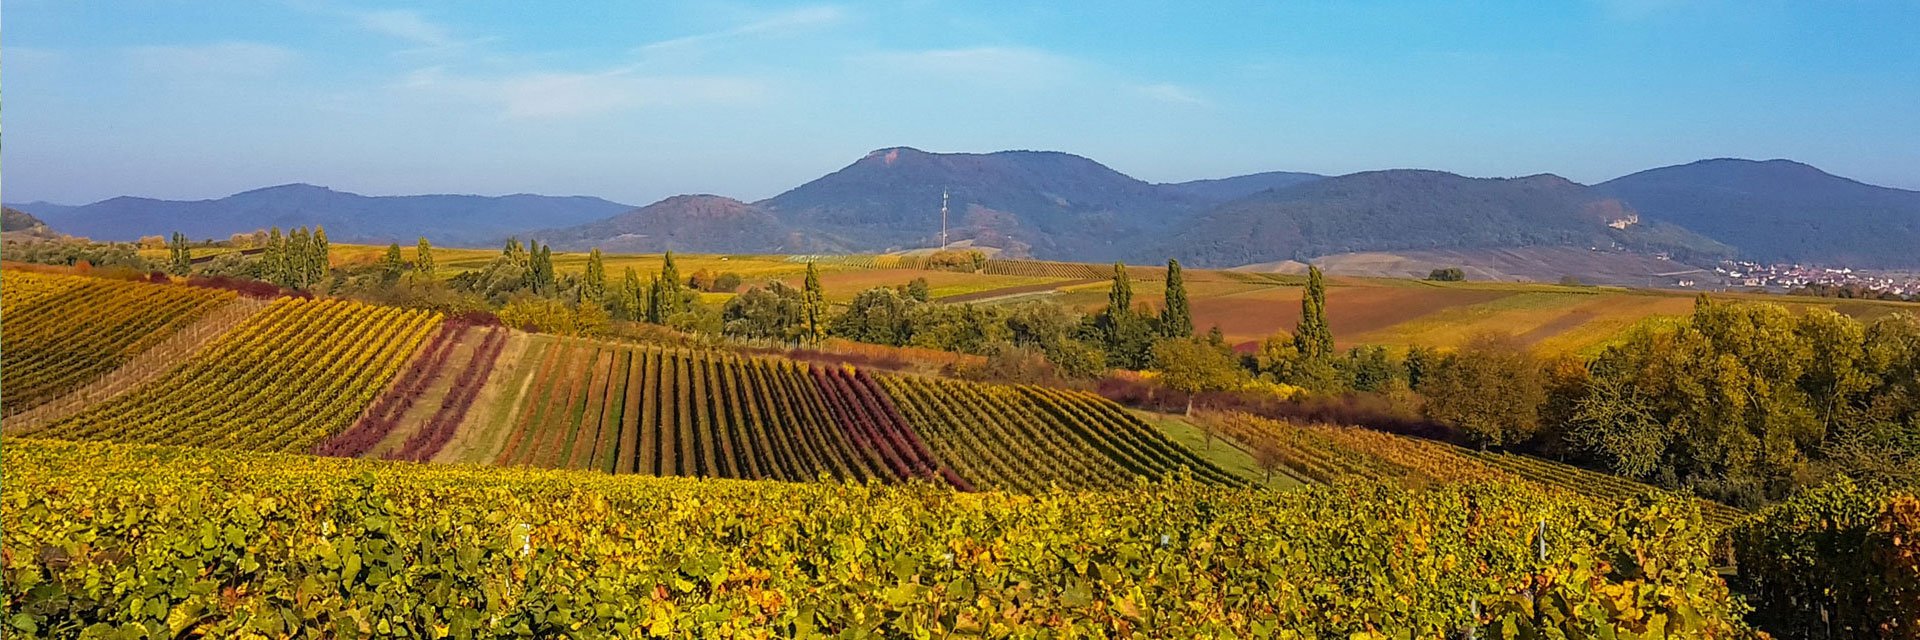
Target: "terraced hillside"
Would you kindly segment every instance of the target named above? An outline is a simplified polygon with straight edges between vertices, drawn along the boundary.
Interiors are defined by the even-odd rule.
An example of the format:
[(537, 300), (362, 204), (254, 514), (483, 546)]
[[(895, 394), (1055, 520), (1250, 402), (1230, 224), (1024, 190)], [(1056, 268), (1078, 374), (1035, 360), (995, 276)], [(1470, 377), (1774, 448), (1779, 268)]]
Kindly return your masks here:
[(301, 452), (348, 427), (365, 406), (371, 403), (440, 321), (438, 314), (335, 300), (283, 299), (252, 317), (182, 365), (139, 389), (32, 432), (36, 437)]
[(234, 300), (235, 294), (225, 291), (76, 276), (8, 270), (0, 273), (0, 317), (4, 317), (4, 331), (0, 331), (0, 370), (4, 370), (4, 385), (0, 385), (0, 403), (11, 414), (38, 406), (110, 372), (215, 309)]

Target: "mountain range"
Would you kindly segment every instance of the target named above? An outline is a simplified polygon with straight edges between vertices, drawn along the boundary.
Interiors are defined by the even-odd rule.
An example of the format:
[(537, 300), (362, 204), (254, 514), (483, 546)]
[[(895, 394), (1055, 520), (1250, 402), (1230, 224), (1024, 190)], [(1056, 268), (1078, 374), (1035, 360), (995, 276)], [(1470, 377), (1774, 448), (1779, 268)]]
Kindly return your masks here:
[(511, 235), (542, 240), (564, 250), (597, 247), (619, 252), (874, 253), (938, 247), (944, 199), (948, 241), (997, 249), (1006, 256), (1064, 260), (1154, 262), (1173, 256), (1197, 266), (1221, 267), (1374, 251), (1440, 251), (1450, 255), (1528, 247), (1567, 247), (1665, 257), (1698, 264), (1722, 258), (1886, 268), (1920, 268), (1920, 192), (1863, 184), (1787, 160), (1714, 159), (1645, 171), (1589, 186), (1550, 174), (1511, 178), (1472, 178), (1439, 171), (1399, 169), (1330, 176), (1282, 171), (1179, 183), (1143, 182), (1085, 157), (1057, 152), (934, 153), (899, 146), (875, 151), (834, 172), (757, 203), (708, 194), (675, 196), (640, 208), (588, 197), (434, 195), (363, 196), (310, 185), (282, 185), (211, 200), (184, 202), (122, 197), (82, 206), (27, 203), (10, 206), (38, 215), (59, 232), (114, 241), (184, 230), (192, 238), (215, 238), (269, 226), (322, 225), (339, 242), (405, 241), (421, 234), (448, 245), (490, 245)]

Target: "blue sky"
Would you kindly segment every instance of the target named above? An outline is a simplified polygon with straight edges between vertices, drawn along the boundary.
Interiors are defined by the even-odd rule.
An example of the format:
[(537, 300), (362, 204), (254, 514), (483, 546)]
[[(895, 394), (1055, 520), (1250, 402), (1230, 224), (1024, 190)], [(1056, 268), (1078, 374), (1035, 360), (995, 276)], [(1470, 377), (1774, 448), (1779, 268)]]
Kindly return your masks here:
[(309, 182), (362, 193), (590, 194), (635, 204), (692, 191), (761, 199), (850, 163), (869, 150), (901, 144), (934, 151), (1061, 150), (1088, 156), (1147, 181), (1174, 181), (1275, 170), (1333, 173), (1414, 166), (1491, 177), (1553, 172), (1584, 182), (1707, 157), (1792, 158), (1871, 183), (1920, 189), (1920, 1), (1820, 2), (1629, 0), (1590, 2), (1093, 3), (937, 2), (782, 4), (695, 2), (446, 2), (6, 0), (0, 62), (5, 91), (4, 199), (81, 203), (122, 194), (204, 199), (271, 184)]

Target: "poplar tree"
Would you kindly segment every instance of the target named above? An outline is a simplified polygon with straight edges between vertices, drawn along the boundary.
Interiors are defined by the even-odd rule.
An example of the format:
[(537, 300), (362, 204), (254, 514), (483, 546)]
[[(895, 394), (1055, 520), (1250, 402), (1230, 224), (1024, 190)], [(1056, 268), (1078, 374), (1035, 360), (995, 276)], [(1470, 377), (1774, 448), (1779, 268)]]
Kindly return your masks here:
[(324, 229), (316, 224), (310, 244), (310, 249), (312, 256), (308, 266), (310, 270), (308, 280), (311, 284), (318, 284), (326, 279), (330, 268), (330, 260), (329, 256), (330, 246)]
[(310, 269), (311, 251), (310, 253), (311, 237), (306, 227), (300, 227), (290, 234), (286, 253), (286, 271), (289, 287), (305, 290), (308, 285), (307, 279)]
[(606, 276), (602, 252), (598, 247), (591, 249), (580, 291), (582, 302), (589, 302), (597, 305), (604, 304), (606, 297)]
[(657, 275), (650, 278), (646, 291), (644, 318), (647, 322), (657, 324), (663, 323), (665, 315), (664, 305), (662, 301), (663, 288)]
[(542, 245), (535, 241), (528, 244), (528, 286), (538, 295), (549, 295), (554, 291), (556, 281), (551, 259), (551, 245)]
[(644, 304), (646, 293), (636, 270), (629, 266), (624, 269), (622, 285), (618, 293), (614, 312), (621, 319), (633, 321), (646, 320)]
[(184, 233), (176, 231), (172, 235), (169, 245), (170, 258), (169, 263), (169, 272), (174, 275), (181, 276), (187, 275), (191, 268), (191, 252), (188, 240)]
[(803, 341), (810, 343), (822, 342), (827, 336), (827, 305), (816, 264), (810, 261), (807, 265), (807, 271), (802, 294), (803, 310)]
[(1304, 360), (1328, 362), (1334, 355), (1333, 337), (1325, 315), (1325, 287), (1323, 274), (1316, 266), (1309, 266), (1309, 282), (1302, 298), (1302, 315), (1294, 336), (1296, 349)]
[(1185, 291), (1181, 268), (1178, 260), (1170, 259), (1167, 264), (1164, 305), (1161, 314), (1161, 332), (1168, 337), (1182, 338), (1193, 336), (1194, 329), (1187, 292)]
[(1128, 314), (1132, 313), (1133, 289), (1124, 264), (1116, 261), (1109, 296), (1109, 306), (1108, 313), (1115, 316)]
[(664, 254), (664, 260), (659, 279), (653, 286), (657, 293), (661, 319), (655, 322), (663, 322), (667, 318), (686, 310), (684, 306), (684, 292), (686, 284), (680, 275), (670, 250)]
[(265, 278), (276, 285), (287, 286), (288, 282), (286, 275), (286, 240), (278, 226), (271, 227), (264, 254)]
[(428, 280), (434, 279), (436, 275), (436, 267), (432, 253), (432, 248), (427, 238), (420, 236), (416, 248), (415, 271), (422, 277)]
[(406, 266), (399, 244), (391, 243), (382, 261), (382, 278), (384, 282), (391, 283), (399, 279)]

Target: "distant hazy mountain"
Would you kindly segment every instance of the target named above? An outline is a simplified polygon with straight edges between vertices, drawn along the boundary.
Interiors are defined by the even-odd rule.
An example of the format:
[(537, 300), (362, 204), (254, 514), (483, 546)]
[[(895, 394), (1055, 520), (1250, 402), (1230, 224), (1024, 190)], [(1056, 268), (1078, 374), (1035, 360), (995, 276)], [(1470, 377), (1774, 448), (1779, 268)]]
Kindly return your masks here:
[(1195, 180), (1187, 182), (1162, 184), (1162, 188), (1216, 203), (1234, 200), (1267, 190), (1286, 188), (1327, 177), (1318, 174), (1297, 172), (1273, 171), (1227, 178)]
[(270, 226), (324, 225), (333, 239), (344, 242), (407, 241), (422, 233), (441, 244), (491, 245), (510, 235), (532, 236), (566, 249), (764, 253), (885, 252), (937, 246), (942, 192), (948, 193), (949, 240), (1000, 249), (1007, 256), (1083, 261), (1157, 262), (1173, 256), (1199, 266), (1233, 266), (1362, 252), (1465, 251), (1566, 246), (1640, 255), (1664, 254), (1693, 263), (1729, 256), (1853, 266), (1920, 266), (1920, 192), (1865, 185), (1789, 161), (1710, 160), (1641, 172), (1589, 188), (1550, 174), (1508, 179), (1483, 179), (1425, 170), (1373, 171), (1334, 177), (1284, 171), (1170, 184), (1148, 184), (1081, 156), (1056, 152), (935, 153), (899, 147), (877, 150), (838, 170), (766, 200), (750, 203), (713, 195), (677, 196), (639, 208), (590, 197), (436, 195), (369, 197), (304, 184), (265, 188), (214, 200), (184, 202), (122, 197), (82, 206), (31, 203), (11, 206), (35, 215), (60, 232), (114, 241), (181, 231), (194, 238), (216, 238)]
[(1162, 232), (1206, 205), (1206, 200), (1135, 179), (1086, 158), (1059, 152), (1010, 151), (982, 154), (938, 154), (903, 147), (878, 150), (844, 168), (760, 203), (781, 221), (816, 238), (822, 246), (868, 251), (932, 246), (938, 243), (940, 195), (949, 191), (949, 240), (973, 239), (982, 244), (1005, 248), (1009, 254), (1102, 261), (1128, 254), (1137, 238)]
[(462, 195), (366, 196), (305, 184), (292, 184), (253, 190), (214, 200), (173, 201), (131, 197), (119, 197), (81, 206), (18, 205), (23, 209), (41, 216), (53, 227), (66, 233), (101, 240), (133, 240), (146, 235), (167, 235), (177, 230), (195, 239), (223, 239), (231, 234), (270, 227), (325, 226), (331, 240), (342, 242), (409, 241), (423, 234), (438, 244), (482, 243), (528, 228), (580, 224), (625, 211), (633, 207), (591, 197), (556, 197), (533, 195), (486, 196)]
[(1805, 262), (1874, 267), (1920, 267), (1920, 192), (1870, 185), (1829, 174), (1811, 166), (1787, 160), (1714, 159), (1644, 171), (1596, 185), (1599, 191), (1628, 201), (1647, 217), (1671, 222), (1737, 247), (1742, 256), (1762, 262)]
[(46, 230), (47, 225), (42, 221), (29, 213), (10, 207), (0, 207), (0, 231), (8, 232), (25, 231), (39, 231)]
[(595, 247), (614, 252), (659, 252), (667, 250), (720, 253), (749, 253), (766, 252), (811, 253), (813, 248), (805, 238), (793, 233), (764, 209), (730, 198), (711, 195), (683, 195), (673, 197), (599, 221), (571, 227), (532, 232), (530, 236), (564, 250), (583, 250)]
[(1619, 247), (1643, 252), (1670, 251), (1693, 257), (1726, 254), (1729, 248), (1680, 228), (1639, 219), (1631, 206), (1551, 174), (1509, 179), (1470, 178), (1438, 171), (1391, 170), (1350, 174), (1262, 192), (1223, 204), (1186, 224), (1173, 237), (1152, 246), (1145, 254), (1178, 256), (1197, 265), (1224, 266), (1284, 260), (1304, 260), (1323, 255), (1365, 251), (1540, 246)]

